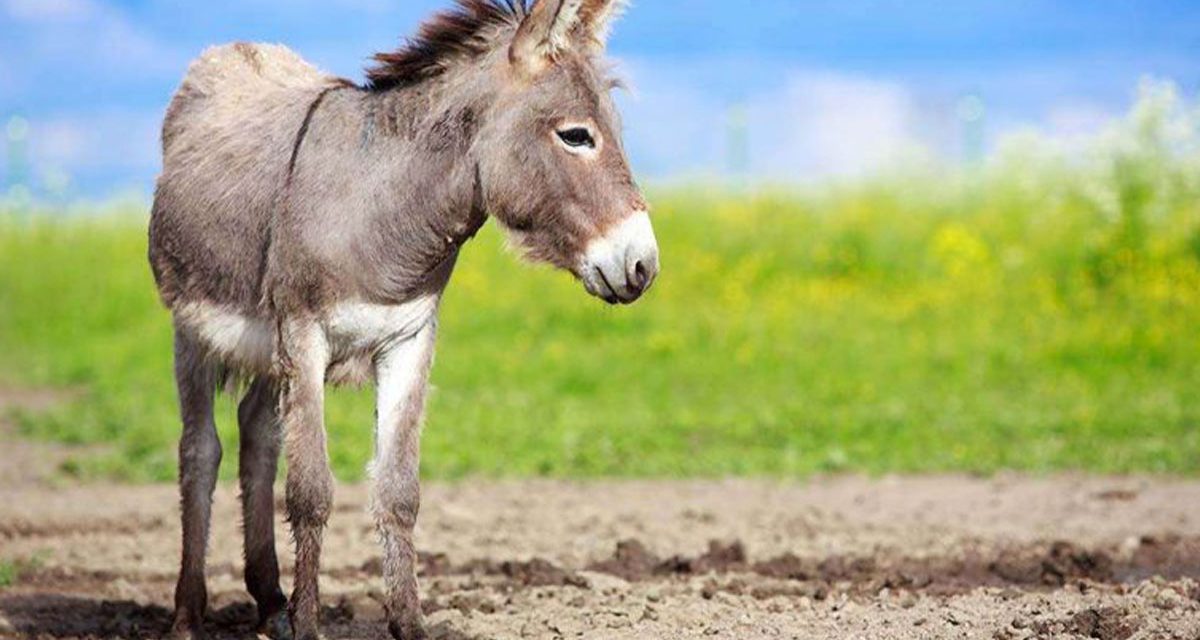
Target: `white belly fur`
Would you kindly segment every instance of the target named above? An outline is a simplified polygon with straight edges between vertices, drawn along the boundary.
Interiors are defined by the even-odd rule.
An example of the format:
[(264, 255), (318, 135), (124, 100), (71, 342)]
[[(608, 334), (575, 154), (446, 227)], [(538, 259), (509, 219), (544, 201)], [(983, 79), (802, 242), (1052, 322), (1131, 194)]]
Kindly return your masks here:
[[(380, 305), (357, 302), (342, 303), (334, 307), (321, 321), (330, 352), (330, 380), (339, 383), (360, 383), (370, 377), (371, 361), (376, 354), (415, 335), (432, 320), (437, 311), (438, 295), (428, 295), (400, 305)], [(265, 374), (271, 370), (275, 349), (275, 325), (268, 320), (246, 316), (223, 306), (207, 303), (187, 303), (175, 311), (176, 322), (197, 337), (217, 359), (227, 366), (252, 374)]]

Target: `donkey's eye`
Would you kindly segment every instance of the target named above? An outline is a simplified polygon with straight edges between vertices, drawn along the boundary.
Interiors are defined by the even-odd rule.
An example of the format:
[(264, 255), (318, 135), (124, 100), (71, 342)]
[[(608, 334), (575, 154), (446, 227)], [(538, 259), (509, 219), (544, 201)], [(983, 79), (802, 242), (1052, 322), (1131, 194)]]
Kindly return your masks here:
[(557, 132), (558, 137), (569, 147), (576, 148), (585, 148), (594, 149), (596, 145), (595, 141), (588, 129), (580, 127), (562, 130)]

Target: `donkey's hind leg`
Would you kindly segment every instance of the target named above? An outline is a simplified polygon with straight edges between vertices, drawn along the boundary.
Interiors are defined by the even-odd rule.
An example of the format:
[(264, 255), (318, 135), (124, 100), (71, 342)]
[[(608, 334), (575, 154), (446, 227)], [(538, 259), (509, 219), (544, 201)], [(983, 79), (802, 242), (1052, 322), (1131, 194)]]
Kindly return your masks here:
[(243, 519), (245, 566), (244, 578), (248, 590), (257, 603), (260, 631), (274, 640), (283, 640), (292, 636), (287, 611), (287, 601), (280, 587), (280, 574), (275, 545), (274, 518), (274, 489), (280, 445), (279, 397), (276, 382), (260, 377), (255, 380), (241, 401), (238, 410), (240, 434), (239, 474)]
[(216, 368), (206, 360), (202, 346), (178, 327), (175, 334), (175, 371), (183, 429), (179, 450), (179, 477), (182, 511), (182, 563), (175, 596), (175, 610), (172, 636), (186, 638), (203, 638), (203, 622), (207, 607), (207, 594), (205, 580), (206, 549), (209, 533), (212, 499), (222, 452), (214, 421), (213, 404), (217, 383)]

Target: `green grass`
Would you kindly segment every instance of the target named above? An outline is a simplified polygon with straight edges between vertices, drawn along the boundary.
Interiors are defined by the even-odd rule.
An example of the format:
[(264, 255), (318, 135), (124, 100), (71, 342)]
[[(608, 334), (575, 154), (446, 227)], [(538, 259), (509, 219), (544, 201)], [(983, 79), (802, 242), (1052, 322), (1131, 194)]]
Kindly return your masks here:
[(23, 576), (31, 572), (36, 572), (44, 566), (46, 552), (41, 550), (31, 556), (17, 559), (0, 559), (0, 589), (12, 586), (18, 583)]
[(0, 588), (9, 587), (16, 583), (19, 576), (19, 570), (15, 563), (5, 560), (0, 560)]
[[(605, 308), (564, 275), (521, 264), (504, 250), (500, 232), (491, 227), (468, 249), (447, 295), (422, 452), (426, 477), (802, 475), (825, 471), (990, 473), (994, 470), (1200, 473), (1200, 170), (1135, 117), (1133, 146), (1119, 146), (1081, 167), (1046, 155), (1011, 152), (970, 176), (907, 175), (799, 192), (678, 189), (651, 193), (664, 260), (663, 277), (648, 299), (633, 308)], [(21, 428), (29, 437), (112, 447), (71, 464), (74, 473), (139, 481), (172, 479), (178, 430), (171, 376), (169, 316), (159, 306), (146, 262), (143, 215), (59, 220), (10, 215), (0, 225), (0, 381), (81, 389), (82, 398), (46, 416), (20, 415)], [(370, 391), (337, 391), (327, 406), (332, 456), (339, 478), (360, 479), (372, 445)], [(225, 399), (219, 414), (227, 461), (222, 474), (234, 475), (234, 405)]]

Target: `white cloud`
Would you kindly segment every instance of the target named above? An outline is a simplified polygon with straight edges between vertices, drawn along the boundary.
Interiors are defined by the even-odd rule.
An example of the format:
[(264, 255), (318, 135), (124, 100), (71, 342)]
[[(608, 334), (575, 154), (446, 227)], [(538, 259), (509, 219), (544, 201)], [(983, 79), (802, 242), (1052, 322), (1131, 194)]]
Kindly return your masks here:
[(639, 173), (655, 177), (670, 175), (712, 173), (720, 170), (719, 164), (723, 150), (720, 136), (724, 110), (701, 91), (683, 84), (655, 83), (644, 83), (647, 88), (643, 91), (640, 79), (645, 75), (638, 72), (634, 91), (617, 96), (627, 129), (626, 139)]
[(881, 168), (922, 145), (916, 133), (917, 110), (912, 92), (901, 84), (829, 72), (806, 72), (793, 74), (783, 89), (752, 98), (747, 108), (750, 140), (750, 168), (753, 174), (788, 180), (805, 180), (812, 177), (861, 175)]
[(1082, 101), (1065, 101), (1051, 106), (1044, 119), (1043, 133), (1050, 137), (1066, 141), (1076, 140), (1094, 136), (1102, 131), (1121, 116), (1100, 105)]
[[(985, 84), (986, 116), (977, 126), (964, 123), (960, 107), (965, 96), (979, 88), (967, 82), (947, 81), (940, 84), (923, 79), (793, 67), (785, 61), (727, 59), (636, 60), (628, 65), (635, 96), (620, 100), (627, 126), (626, 141), (637, 172), (655, 179), (727, 175), (737, 168), (749, 177), (788, 182), (805, 182), (829, 177), (852, 178), (930, 160), (958, 162), (990, 149), (1012, 131), (1032, 129), (1071, 148), (1073, 141), (1089, 139), (1121, 116), (1118, 106), (1068, 94), (1053, 98), (1001, 77)], [(747, 141), (745, 162), (741, 167), (731, 144), (739, 110)], [(1042, 96), (1035, 101), (1026, 101), (1028, 95)]]
[(60, 117), (36, 118), (31, 122), (29, 140), (31, 161), (35, 167), (65, 171), (71, 174), (99, 169), (106, 170), (122, 170), (153, 171), (159, 163), (159, 138), (161, 114), (114, 111), (104, 111), (92, 113), (75, 113)]
[[(61, 73), (58, 67), (63, 60), (71, 60), (75, 73), (84, 73), (100, 68), (142, 74), (178, 71), (183, 59), (171, 46), (134, 25), (117, 7), (91, 0), (0, 0), (5, 14), (20, 26), (13, 32), (15, 43), (0, 44), (0, 53), (17, 56), (28, 61), (42, 62), (56, 67), (56, 73)], [(32, 64), (18, 68), (27, 83), (39, 80), (46, 71)]]
[[(830, 71), (777, 68), (751, 63), (728, 63), (712, 77), (704, 76), (719, 64), (707, 61), (693, 66), (641, 61), (630, 65), (635, 97), (621, 100), (628, 128), (627, 143), (638, 171), (656, 177), (711, 175), (742, 171), (752, 176), (787, 181), (801, 181), (830, 176), (855, 176), (874, 171), (922, 146), (920, 110), (912, 89), (901, 83)], [(760, 88), (743, 98), (721, 96), (722, 78), (742, 67), (758, 76), (751, 82)], [(739, 134), (745, 136), (745, 162), (736, 157)]]

